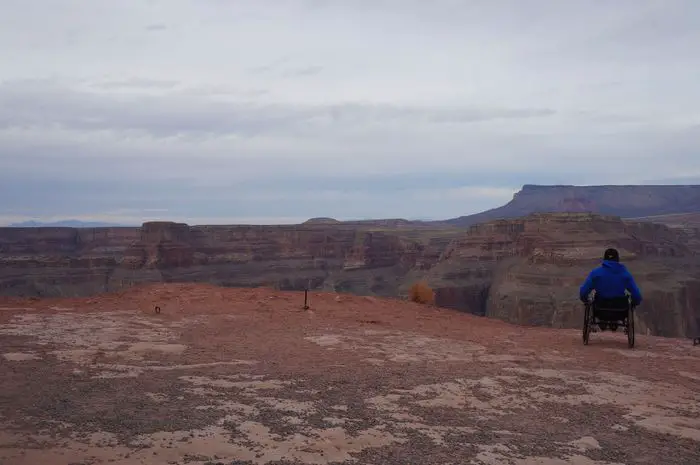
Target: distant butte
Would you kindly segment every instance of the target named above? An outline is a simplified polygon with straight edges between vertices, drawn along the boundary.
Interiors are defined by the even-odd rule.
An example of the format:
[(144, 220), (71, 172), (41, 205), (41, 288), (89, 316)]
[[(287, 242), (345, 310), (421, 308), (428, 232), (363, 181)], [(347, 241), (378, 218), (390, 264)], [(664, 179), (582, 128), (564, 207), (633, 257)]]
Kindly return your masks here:
[(341, 222), (333, 218), (327, 217), (315, 217), (317, 218), (312, 218), (308, 220), (301, 224), (337, 224)]

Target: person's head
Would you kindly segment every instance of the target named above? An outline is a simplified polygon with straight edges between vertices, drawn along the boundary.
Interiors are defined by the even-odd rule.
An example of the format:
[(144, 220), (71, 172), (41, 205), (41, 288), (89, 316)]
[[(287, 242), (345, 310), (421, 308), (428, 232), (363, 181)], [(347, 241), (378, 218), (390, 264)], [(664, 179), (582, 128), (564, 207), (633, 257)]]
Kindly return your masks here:
[(620, 259), (619, 254), (617, 250), (613, 248), (609, 248), (605, 250), (603, 258), (604, 260), (609, 261), (619, 262)]

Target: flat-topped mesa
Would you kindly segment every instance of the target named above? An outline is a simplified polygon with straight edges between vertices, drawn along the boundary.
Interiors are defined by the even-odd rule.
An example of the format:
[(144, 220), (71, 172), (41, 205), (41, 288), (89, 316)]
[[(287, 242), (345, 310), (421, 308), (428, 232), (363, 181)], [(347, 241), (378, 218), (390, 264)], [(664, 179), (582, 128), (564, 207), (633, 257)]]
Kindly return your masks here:
[(700, 185), (629, 185), (625, 186), (617, 185), (582, 186), (560, 185), (545, 186), (525, 185), (519, 192), (515, 193), (512, 200), (504, 205), (481, 213), (450, 219), (446, 223), (459, 226), (466, 226), (490, 220), (516, 218), (537, 212), (591, 212), (630, 218), (666, 214), (696, 212), (700, 211)]
[(588, 213), (598, 211), (598, 206), (595, 200), (587, 196), (585, 192), (576, 189), (576, 186), (546, 186), (524, 185), (521, 191), (514, 194), (512, 202), (516, 202), (529, 203), (533, 201), (538, 202), (543, 202), (547, 206), (542, 212), (559, 212)]
[(329, 217), (314, 217), (316, 218), (311, 218), (303, 222), (302, 225), (321, 225), (342, 224), (339, 220)]

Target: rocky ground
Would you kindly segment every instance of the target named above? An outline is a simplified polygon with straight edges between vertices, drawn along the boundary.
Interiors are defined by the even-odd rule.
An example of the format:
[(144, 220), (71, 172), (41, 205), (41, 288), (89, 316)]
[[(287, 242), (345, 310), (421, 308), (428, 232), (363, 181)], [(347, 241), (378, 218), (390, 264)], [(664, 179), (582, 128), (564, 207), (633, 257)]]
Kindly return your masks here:
[(265, 289), (222, 289), (209, 285), (157, 285), (86, 299), (26, 300), (3, 298), (0, 303), (0, 458), (2, 465), (175, 464), (283, 464), (302, 463), (531, 465), (700, 464), (700, 348), (687, 339), (666, 339), (637, 335), (637, 347), (629, 350), (623, 333), (593, 333), (590, 346), (582, 346), (580, 331), (521, 327), (457, 312), (391, 300), (331, 294), (311, 295), (310, 310), (303, 310), (303, 293), (278, 293)]

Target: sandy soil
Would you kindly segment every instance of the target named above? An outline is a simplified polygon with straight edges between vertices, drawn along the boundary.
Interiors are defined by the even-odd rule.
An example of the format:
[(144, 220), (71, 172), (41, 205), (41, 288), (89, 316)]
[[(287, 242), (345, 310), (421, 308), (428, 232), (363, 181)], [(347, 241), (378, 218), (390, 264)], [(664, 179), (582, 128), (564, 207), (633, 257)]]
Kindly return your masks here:
[(580, 331), (519, 327), (446, 310), (389, 300), (330, 294), (311, 296), (311, 310), (302, 310), (303, 294), (258, 289), (227, 289), (191, 284), (150, 286), (90, 299), (0, 300), (0, 463), (4, 465), (181, 464), (420, 464), (529, 465), (700, 464), (700, 349), (689, 341), (637, 336), (637, 348), (628, 350), (624, 333), (593, 333), (590, 346), (582, 346)]

